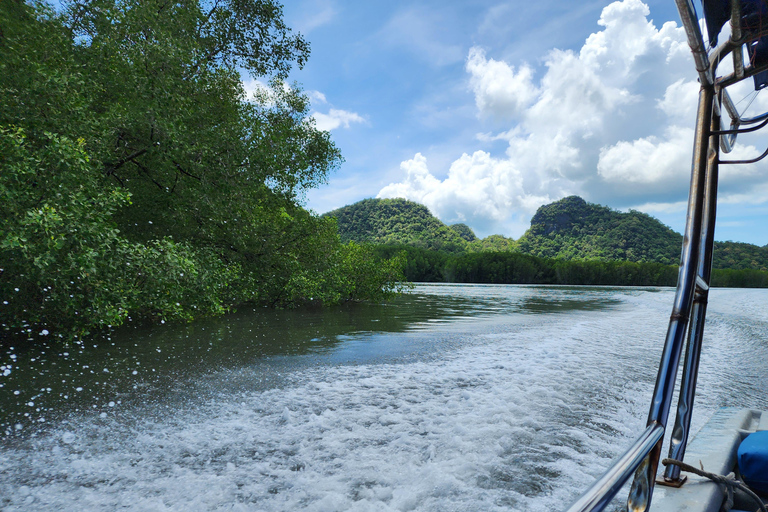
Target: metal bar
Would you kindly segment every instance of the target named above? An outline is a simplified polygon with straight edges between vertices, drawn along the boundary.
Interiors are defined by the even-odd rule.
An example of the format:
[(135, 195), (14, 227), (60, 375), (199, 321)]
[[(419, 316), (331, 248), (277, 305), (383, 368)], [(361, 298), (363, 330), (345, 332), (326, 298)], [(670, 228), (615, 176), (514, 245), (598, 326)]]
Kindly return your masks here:
[(732, 53), (733, 59), (734, 74), (738, 77), (744, 78), (743, 47), (741, 40), (742, 36), (741, 25), (741, 5), (740, 0), (731, 0), (730, 4), (731, 10), (731, 39), (739, 43)]
[[(741, 123), (741, 120), (737, 110), (727, 90), (721, 88), (720, 93), (723, 105), (730, 118), (730, 130), (738, 130)], [(725, 137), (720, 137), (720, 147), (723, 153), (730, 153), (732, 150), (737, 138), (737, 133), (732, 133)], [(721, 119), (721, 123), (722, 125), (722, 117), (721, 109), (717, 109), (717, 114)], [(721, 129), (721, 125), (716, 127), (719, 131)]]
[[(681, 261), (675, 298), (648, 418), (648, 425), (657, 424), (666, 427), (674, 389), (682, 348), (692, 304), (697, 275), (703, 208), (703, 200), (707, 162), (707, 154), (714, 99), (714, 87), (710, 85), (700, 89), (687, 216), (681, 256)], [(637, 469), (628, 499), (627, 510), (634, 512), (643, 512), (649, 509), (662, 446), (660, 440), (647, 457), (647, 461)]]
[(709, 60), (696, 13), (692, 0), (675, 0), (681, 19), (687, 35), (689, 45), (693, 54), (696, 69), (699, 74), (700, 83), (705, 87), (714, 84), (713, 75), (710, 69)]
[[(678, 401), (677, 412), (670, 442), (669, 458), (683, 461), (689, 436), (702, 343), (713, 257), (714, 237), (716, 211), (718, 176), (719, 172), (718, 157), (719, 135), (710, 135), (709, 140), (709, 147), (707, 155), (707, 162), (702, 229), (698, 262), (697, 281), (688, 336), (683, 373)], [(663, 476), (665, 482), (679, 485), (681, 481), (680, 476), (680, 466), (668, 465)], [(720, 117), (714, 113), (711, 123), (712, 130), (720, 126)]]
[(749, 124), (760, 123), (768, 119), (768, 112), (764, 112), (766, 113), (760, 114), (760, 115), (748, 118), (740, 118), (739, 121), (740, 124)]
[(661, 425), (655, 424), (649, 426), (634, 443), (583, 495), (568, 508), (566, 512), (577, 512), (600, 511), (609, 503), (637, 468), (646, 460), (646, 456), (653, 447), (663, 439), (664, 429)]
[(761, 155), (757, 157), (752, 159), (738, 160), (721, 160), (720, 163), (725, 164), (748, 164), (755, 163), (765, 158), (768, 154), (768, 149), (766, 149)]
[(747, 128), (743, 128), (723, 130), (713, 130), (712, 133), (714, 135), (731, 135), (747, 133), (751, 132), (756, 131), (768, 125), (768, 113), (766, 113), (766, 117), (759, 124)]

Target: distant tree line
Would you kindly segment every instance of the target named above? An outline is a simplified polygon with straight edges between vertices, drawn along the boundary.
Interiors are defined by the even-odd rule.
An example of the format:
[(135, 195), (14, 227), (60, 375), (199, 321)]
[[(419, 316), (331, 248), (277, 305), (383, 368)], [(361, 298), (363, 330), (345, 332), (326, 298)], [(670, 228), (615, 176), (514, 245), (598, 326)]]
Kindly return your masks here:
[[(405, 259), (404, 274), (409, 281), (421, 282), (485, 283), (490, 284), (556, 284), (579, 285), (653, 286), (676, 286), (679, 266), (651, 262), (566, 260), (533, 256), (516, 252), (486, 252), (455, 254), (402, 245), (377, 245), (374, 250), (381, 258), (386, 259), (398, 256)], [(716, 287), (748, 287), (759, 288), (768, 287), (768, 272), (751, 269), (714, 269), (711, 284)]]

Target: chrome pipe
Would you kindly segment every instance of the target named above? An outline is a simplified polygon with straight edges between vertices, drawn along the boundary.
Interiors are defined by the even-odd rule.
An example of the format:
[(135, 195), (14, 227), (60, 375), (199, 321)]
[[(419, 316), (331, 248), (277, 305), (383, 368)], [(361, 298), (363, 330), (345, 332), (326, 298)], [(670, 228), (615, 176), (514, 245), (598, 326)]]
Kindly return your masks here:
[(753, 124), (760, 123), (768, 119), (768, 112), (756, 116), (748, 118), (740, 118), (740, 124)]
[[(712, 268), (719, 168), (718, 135), (710, 135), (707, 157), (706, 183), (704, 193), (704, 205), (697, 274), (697, 283), (694, 299), (686, 349), (684, 365), (675, 422), (670, 441), (669, 458), (683, 461), (689, 436), (693, 408), (706, 314), (709, 286)], [(680, 467), (675, 465), (667, 465), (664, 475), (664, 481), (671, 483), (680, 482)], [(721, 125), (719, 116), (713, 115), (711, 125), (712, 132)]]
[(731, 16), (731, 39), (739, 45), (732, 51), (734, 74), (738, 77), (744, 78), (743, 47), (741, 25), (741, 5), (740, 0), (730, 0)]
[[(698, 265), (703, 209), (703, 202), (710, 131), (714, 99), (714, 87), (710, 86), (700, 89), (696, 126), (687, 216), (676, 293), (649, 413), (647, 425), (658, 424), (666, 428), (684, 339), (691, 310), (698, 272)], [(627, 503), (627, 509), (633, 512), (645, 512), (649, 509), (662, 446), (661, 440), (648, 455), (646, 463), (640, 466), (636, 472)]]
[(639, 466), (644, 462), (649, 451), (663, 439), (664, 429), (661, 425), (655, 424), (649, 426), (625, 453), (578, 499), (568, 508), (566, 512), (576, 512), (599, 511), (604, 509)]
[[(722, 104), (730, 118), (730, 130), (738, 130), (741, 123), (741, 120), (738, 112), (727, 90), (721, 88), (719, 96)], [(737, 138), (737, 131), (726, 136), (720, 136), (720, 148), (723, 153), (730, 153), (732, 150)], [(720, 121), (717, 127), (712, 126), (712, 129), (721, 129), (722, 119), (722, 112), (718, 109), (717, 115)]]
[(693, 54), (696, 69), (699, 74), (700, 83), (705, 87), (714, 84), (713, 75), (710, 69), (709, 60), (696, 13), (692, 0), (675, 0), (682, 23), (687, 35), (689, 45)]

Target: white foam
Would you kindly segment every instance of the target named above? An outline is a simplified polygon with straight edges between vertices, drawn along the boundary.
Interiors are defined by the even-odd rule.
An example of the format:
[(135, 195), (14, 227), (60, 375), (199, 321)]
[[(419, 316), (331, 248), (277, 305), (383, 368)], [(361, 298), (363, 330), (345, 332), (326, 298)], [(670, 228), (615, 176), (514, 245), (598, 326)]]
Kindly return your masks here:
[[(642, 428), (652, 387), (665, 320), (642, 316), (656, 307), (656, 297), (645, 310), (640, 295), (629, 306), (607, 310), (543, 315), (535, 325), (483, 327), (474, 332), (467, 322), (453, 336), (472, 337), (471, 343), (424, 362), (317, 367), (292, 373), (281, 388), (235, 393), (225, 392), (181, 406), (166, 403), (148, 417), (141, 409), (122, 406), (118, 415), (71, 417), (56, 430), (2, 449), (0, 493), (3, 510), (237, 510), (378, 511), (511, 510), (547, 511), (563, 508), (600, 474)], [(224, 391), (229, 379), (259, 379), (257, 369), (247, 368), (209, 376), (207, 383), (218, 378)], [(636, 329), (638, 315), (643, 318), (642, 330)]]

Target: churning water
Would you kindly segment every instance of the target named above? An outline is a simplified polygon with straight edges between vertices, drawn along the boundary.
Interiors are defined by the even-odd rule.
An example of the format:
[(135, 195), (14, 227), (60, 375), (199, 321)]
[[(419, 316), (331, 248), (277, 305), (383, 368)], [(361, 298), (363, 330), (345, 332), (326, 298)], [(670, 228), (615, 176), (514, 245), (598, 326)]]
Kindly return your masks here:
[[(78, 345), (39, 344), (37, 348), (5, 347), (0, 365), (0, 510), (30, 510), (441, 511), (562, 510), (595, 479), (643, 428), (673, 297), (672, 289), (454, 285), (422, 286), (389, 305), (361, 305), (329, 311), (249, 311), (193, 325), (127, 329)], [(768, 409), (768, 290), (713, 290), (693, 426), (699, 428), (717, 408), (725, 405)]]

